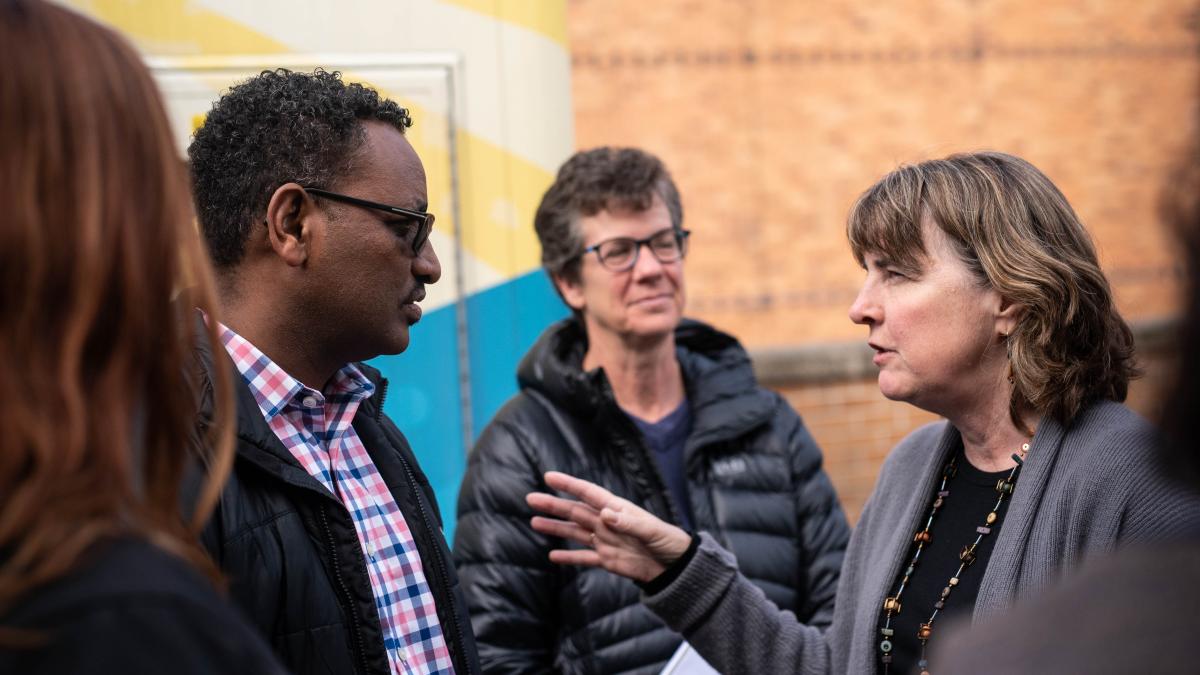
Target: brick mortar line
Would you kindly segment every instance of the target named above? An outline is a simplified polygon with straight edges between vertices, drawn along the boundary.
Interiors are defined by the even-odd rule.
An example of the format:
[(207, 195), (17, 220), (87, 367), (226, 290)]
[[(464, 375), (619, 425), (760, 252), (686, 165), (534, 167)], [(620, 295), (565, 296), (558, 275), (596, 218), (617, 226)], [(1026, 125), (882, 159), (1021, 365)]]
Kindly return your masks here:
[(1112, 43), (1104, 45), (1008, 46), (968, 46), (926, 49), (867, 49), (863, 50), (821, 49), (796, 50), (792, 49), (757, 50), (752, 49), (699, 50), (647, 53), (633, 51), (598, 53), (573, 52), (571, 56), (573, 68), (616, 69), (621, 68), (707, 67), (756, 66), (763, 64), (778, 66), (811, 65), (852, 66), (870, 64), (911, 64), (933, 62), (977, 63), (993, 59), (1013, 60), (1146, 59), (1179, 59), (1200, 60), (1200, 44), (1147, 45), (1124, 43)]

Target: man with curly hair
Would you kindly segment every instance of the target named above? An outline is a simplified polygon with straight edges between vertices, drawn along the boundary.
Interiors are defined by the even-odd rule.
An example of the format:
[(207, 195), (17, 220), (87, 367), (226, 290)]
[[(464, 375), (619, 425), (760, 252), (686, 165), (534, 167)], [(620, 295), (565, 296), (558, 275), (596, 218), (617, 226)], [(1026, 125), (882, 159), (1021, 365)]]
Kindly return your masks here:
[(343, 82), (337, 72), (295, 73), (283, 69), (264, 72), (236, 86), (217, 101), (189, 148), (198, 217), (216, 269), (225, 322), (221, 327), (222, 348), (201, 353), (202, 363), (229, 357), (242, 377), (238, 405), (238, 455), (231, 480), (204, 534), (205, 543), (228, 578), (232, 597), (269, 639), (286, 665), (296, 673), (473, 673), (479, 671), (473, 636), (431, 489), (403, 435), (382, 411), (387, 382), (362, 360), (405, 350), (411, 326), (419, 321), (426, 285), (437, 282), (442, 270), (429, 238), (432, 224), (423, 165), (403, 133), (412, 123), (407, 111), (368, 87)]

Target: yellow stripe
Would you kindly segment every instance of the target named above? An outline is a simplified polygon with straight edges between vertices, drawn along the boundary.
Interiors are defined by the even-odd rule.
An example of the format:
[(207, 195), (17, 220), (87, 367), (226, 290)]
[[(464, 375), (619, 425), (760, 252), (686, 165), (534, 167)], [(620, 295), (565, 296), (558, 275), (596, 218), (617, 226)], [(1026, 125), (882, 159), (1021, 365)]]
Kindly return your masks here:
[[(504, 148), (459, 128), (456, 134), (459, 163), (460, 208), (463, 221), (461, 244), (467, 252), (506, 279), (529, 271), (539, 266), (539, 248), (532, 227), (533, 214), (542, 194), (554, 179), (552, 174)], [(220, 14), (188, 6), (187, 0), (70, 0), (70, 4), (110, 23), (132, 37), (145, 52), (157, 55), (281, 54), (294, 51), (287, 46)], [(410, 109), (416, 122), (408, 137), (425, 164), (430, 183), (431, 210), (438, 214), (437, 228), (448, 237), (453, 234), (447, 119), (411, 101), (378, 87), (381, 93), (393, 98)], [(547, 15), (558, 9), (560, 32), (565, 43), (564, 1), (558, 0), (531, 2), (485, 2), (474, 0), (458, 4), (499, 6), (512, 5), (514, 22), (523, 25), (536, 14)], [(224, 74), (211, 76), (214, 92), (229, 85)], [(203, 123), (203, 112), (191, 118), (193, 129)], [(365, 78), (346, 73), (346, 79), (367, 82)]]
[[(456, 134), (460, 173), (459, 180), (461, 216), (463, 220), (460, 244), (467, 252), (506, 279), (536, 269), (540, 264), (540, 248), (533, 229), (533, 216), (542, 195), (553, 181), (553, 174), (505, 149), (460, 128)], [(380, 89), (381, 93), (390, 96), (409, 109), (414, 118), (414, 125), (408, 132), (408, 137), (424, 164), (429, 181), (430, 209), (438, 213), (437, 228), (448, 236), (452, 236), (454, 225), (452, 214), (447, 120), (444, 116), (429, 111), (412, 101)]]
[(69, 4), (117, 27), (137, 43), (146, 53), (164, 56), (231, 53), (248, 54), (268, 53), (277, 54), (293, 51), (285, 45), (218, 13), (194, 6), (186, 0), (69, 0)]
[(540, 34), (557, 43), (565, 49), (567, 45), (566, 24), (566, 0), (442, 0), (445, 4), (454, 5), (521, 27)]

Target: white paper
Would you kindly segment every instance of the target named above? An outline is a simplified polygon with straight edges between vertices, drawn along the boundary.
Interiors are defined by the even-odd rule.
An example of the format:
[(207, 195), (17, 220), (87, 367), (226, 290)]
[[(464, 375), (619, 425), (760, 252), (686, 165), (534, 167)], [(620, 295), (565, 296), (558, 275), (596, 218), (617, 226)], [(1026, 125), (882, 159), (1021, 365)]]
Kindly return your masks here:
[(684, 641), (676, 651), (659, 675), (720, 675), (720, 673), (715, 669), (692, 648), (688, 642)]

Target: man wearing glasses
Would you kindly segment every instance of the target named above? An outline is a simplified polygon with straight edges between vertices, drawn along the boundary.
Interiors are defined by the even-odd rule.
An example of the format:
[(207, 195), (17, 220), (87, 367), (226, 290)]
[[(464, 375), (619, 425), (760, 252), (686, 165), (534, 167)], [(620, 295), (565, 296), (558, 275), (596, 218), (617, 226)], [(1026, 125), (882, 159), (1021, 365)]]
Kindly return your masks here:
[(658, 158), (636, 149), (602, 148), (578, 153), (564, 164), (534, 217), (545, 269), (574, 316), (546, 330), (517, 368), (521, 391), (499, 412), (477, 441), (460, 495), (454, 553), (466, 591), (485, 673), (593, 672), (659, 672), (682, 641), (640, 604), (637, 585), (597, 568), (560, 567), (549, 562), (548, 551), (571, 545), (533, 531), (524, 497), (530, 491), (547, 491), (542, 474), (553, 469), (594, 481), (685, 529), (709, 531), (737, 554), (741, 568), (775, 603), (813, 625), (826, 626), (831, 622), (834, 592), (849, 531), (830, 481), (821, 469), (821, 453), (793, 409), (778, 395), (757, 386), (747, 354), (734, 338), (683, 316), (685, 300), (684, 260), (690, 233), (682, 227), (681, 199), (670, 176)]
[(479, 670), (471, 628), (432, 491), (401, 432), (382, 411), (387, 382), (362, 360), (407, 349), (411, 327), (419, 321), (426, 285), (437, 282), (442, 270), (429, 238), (435, 217), (428, 212), (424, 167), (403, 133), (412, 124), (407, 111), (362, 85), (342, 83), (338, 73), (269, 70), (233, 88), (217, 102), (189, 148), (198, 218), (216, 269), (223, 308), (222, 345), (201, 356), (210, 369), (213, 359), (231, 359), (238, 378), (238, 450), (232, 477), (202, 538), (230, 584), (230, 595), (263, 632), (290, 670), (297, 673), (473, 673)]

